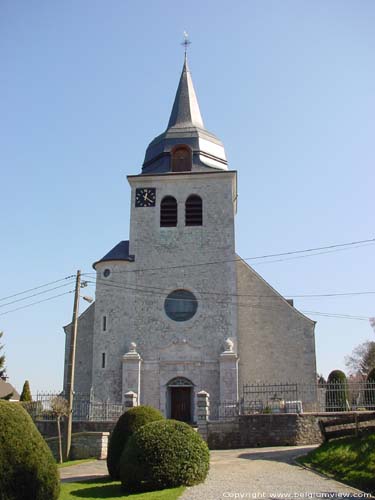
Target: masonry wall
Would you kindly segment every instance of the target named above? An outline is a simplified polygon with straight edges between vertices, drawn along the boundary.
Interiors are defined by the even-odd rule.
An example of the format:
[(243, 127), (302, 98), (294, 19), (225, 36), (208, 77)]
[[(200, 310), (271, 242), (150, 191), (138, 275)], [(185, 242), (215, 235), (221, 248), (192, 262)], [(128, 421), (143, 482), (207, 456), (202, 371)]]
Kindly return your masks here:
[[(95, 303), (93, 303), (80, 315), (78, 323), (78, 332), (76, 342), (76, 360), (75, 369), (74, 392), (82, 394), (89, 394), (92, 386), (92, 376), (94, 321), (95, 307)], [(64, 389), (66, 388), (67, 380), (67, 373), (69, 358), (72, 325), (68, 324), (64, 329), (66, 336), (64, 366)]]
[[(72, 460), (89, 458), (106, 459), (107, 456), (109, 432), (81, 432), (81, 433), (72, 433), (72, 440), (70, 456)], [(58, 449), (58, 437), (51, 437), (45, 439), (56, 460), (59, 460)]]
[(294, 414), (263, 414), (261, 415), (251, 415), (243, 416), (229, 420), (210, 422), (207, 423), (207, 441), (210, 449), (231, 449), (251, 447), (305, 445), (321, 443), (323, 439), (319, 426), (318, 417), (312, 415)]
[[(238, 294), (244, 296), (241, 301), (247, 305), (238, 309), (239, 380), (240, 392), (243, 384), (264, 383), (284, 383), (289, 382), (315, 385), (316, 379), (316, 365), (314, 332), (315, 322), (306, 317), (293, 307), (265, 281), (244, 261), (238, 261), (236, 265), (237, 272)], [(306, 399), (316, 400), (316, 393), (311, 393)]]
[[(135, 255), (135, 262), (105, 262), (97, 265), (97, 284), (95, 316), (94, 358), (93, 373), (95, 397), (121, 402), (123, 388), (121, 383), (122, 357), (129, 349), (130, 342), (135, 342), (142, 360), (140, 404), (151, 404), (165, 412), (166, 404), (167, 384), (173, 378), (179, 376), (186, 377), (194, 383), (194, 393), (205, 388), (215, 400), (219, 398), (219, 355), (224, 349), (224, 342), (229, 336), (237, 344), (237, 316), (235, 308), (224, 298), (236, 294), (236, 275), (233, 261), (234, 257), (235, 172), (212, 172), (151, 176), (138, 176), (130, 179), (132, 188), (131, 209), (130, 253)], [(176, 322), (167, 317), (164, 310), (164, 302), (169, 292), (181, 288), (192, 291), (198, 300), (198, 311), (190, 321)], [(198, 194), (203, 199), (203, 226), (193, 227), (185, 226), (185, 201), (190, 194)], [(160, 228), (160, 202), (165, 195), (173, 195), (178, 203), (178, 225), (174, 228)], [(156, 207), (134, 208), (134, 195), (136, 187), (156, 187)], [(107, 331), (103, 332), (101, 327), (103, 315), (107, 315)], [(101, 356), (106, 353), (106, 367), (102, 369)], [(107, 280), (102, 273), (106, 269), (110, 269), (111, 273)], [(209, 261), (218, 262), (214, 265), (195, 266)]]

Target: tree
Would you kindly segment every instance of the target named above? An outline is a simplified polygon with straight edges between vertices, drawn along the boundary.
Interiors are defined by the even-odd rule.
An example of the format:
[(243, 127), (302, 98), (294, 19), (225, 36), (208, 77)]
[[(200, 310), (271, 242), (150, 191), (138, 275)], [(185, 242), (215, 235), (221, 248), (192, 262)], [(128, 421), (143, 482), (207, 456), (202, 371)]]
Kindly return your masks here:
[(345, 357), (345, 363), (349, 370), (351, 374), (359, 373), (365, 376), (369, 373), (372, 368), (375, 368), (375, 341), (367, 341), (355, 347), (355, 348), (350, 356)]
[(20, 397), (20, 401), (27, 402), (31, 402), (32, 400), (31, 392), (30, 389), (29, 382), (30, 381), (26, 380), (23, 386), (22, 392)]
[(329, 374), (326, 387), (326, 411), (330, 411), (332, 412), (339, 411), (344, 411), (348, 410), (348, 394), (347, 379), (345, 374), (340, 370), (334, 370)]
[(59, 463), (63, 462), (62, 450), (61, 427), (61, 418), (68, 415), (69, 409), (68, 401), (64, 398), (60, 396), (57, 396), (52, 399), (50, 403), (52, 412), (56, 418), (58, 434), (59, 454)]
[[(6, 377), (5, 361), (5, 357), (4, 353), (3, 355), (0, 354), (0, 377), (1, 379), (5, 379)], [(0, 344), (0, 353), (1, 353), (2, 350), (4, 346)], [(0, 330), (0, 339), (2, 338), (3, 334), (2, 330), (1, 332)]]

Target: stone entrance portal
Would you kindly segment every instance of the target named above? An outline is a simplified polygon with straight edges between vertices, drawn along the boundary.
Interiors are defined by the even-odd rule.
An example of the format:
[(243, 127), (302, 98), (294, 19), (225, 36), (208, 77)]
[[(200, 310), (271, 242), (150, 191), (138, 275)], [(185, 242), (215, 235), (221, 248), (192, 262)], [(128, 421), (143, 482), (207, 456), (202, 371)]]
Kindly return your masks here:
[(167, 386), (167, 392), (168, 390), (167, 399), (168, 404), (167, 413), (168, 417), (177, 420), (189, 423), (193, 421), (193, 385), (191, 381), (182, 377), (178, 377), (170, 381)]

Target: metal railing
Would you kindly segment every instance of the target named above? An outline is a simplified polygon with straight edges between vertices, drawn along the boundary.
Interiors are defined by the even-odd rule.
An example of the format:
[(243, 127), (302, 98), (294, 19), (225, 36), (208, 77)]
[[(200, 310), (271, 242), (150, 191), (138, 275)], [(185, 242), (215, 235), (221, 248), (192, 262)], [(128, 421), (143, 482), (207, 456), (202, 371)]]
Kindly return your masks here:
[[(92, 394), (75, 394), (73, 402), (73, 421), (116, 421), (122, 414), (125, 410), (125, 405), (120, 403), (115, 403), (108, 401), (99, 401), (95, 400)], [(58, 394), (52, 393), (38, 393), (32, 397), (32, 402), (23, 402), (22, 404), (34, 420), (42, 421), (55, 420), (56, 416), (53, 411), (51, 405), (52, 400), (57, 396), (65, 397), (63, 393)]]

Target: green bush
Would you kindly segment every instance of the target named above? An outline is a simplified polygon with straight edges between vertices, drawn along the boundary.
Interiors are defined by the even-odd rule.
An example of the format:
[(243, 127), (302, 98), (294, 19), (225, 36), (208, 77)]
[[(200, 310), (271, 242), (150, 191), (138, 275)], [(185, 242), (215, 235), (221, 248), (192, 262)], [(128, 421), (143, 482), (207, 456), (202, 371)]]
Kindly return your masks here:
[(131, 435), (141, 427), (153, 421), (164, 419), (164, 417), (160, 411), (150, 406), (138, 406), (126, 411), (118, 420), (112, 432), (109, 440), (107, 458), (107, 466), (109, 474), (113, 480), (119, 480), (120, 478), (119, 470), (121, 455), (126, 444)]
[(25, 402), (31, 402), (32, 400), (32, 399), (29, 382), (30, 381), (26, 380), (23, 386), (22, 392), (20, 397), (20, 401)]
[(327, 380), (326, 393), (326, 411), (334, 412), (337, 411), (344, 411), (348, 410), (348, 391), (347, 380), (346, 376), (343, 371), (337, 370), (333, 370), (329, 375)]
[(123, 489), (130, 492), (146, 491), (155, 490), (184, 485), (193, 485), (204, 481), (207, 475), (209, 467), (209, 451), (207, 445), (198, 433), (185, 423), (172, 420), (164, 420), (145, 425), (132, 435), (127, 444), (121, 457), (120, 470), (120, 477)]
[(50, 450), (32, 421), (30, 417), (20, 404), (3, 401), (0, 402), (0, 500), (58, 500), (60, 488), (57, 466)]
[(364, 403), (367, 410), (374, 410), (375, 408), (375, 368), (373, 368), (369, 373), (367, 376), (364, 397)]

